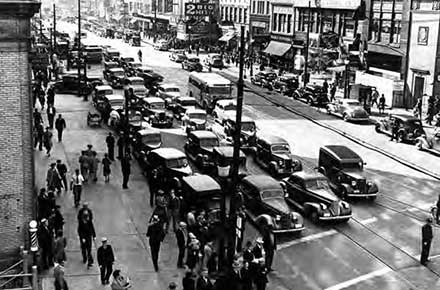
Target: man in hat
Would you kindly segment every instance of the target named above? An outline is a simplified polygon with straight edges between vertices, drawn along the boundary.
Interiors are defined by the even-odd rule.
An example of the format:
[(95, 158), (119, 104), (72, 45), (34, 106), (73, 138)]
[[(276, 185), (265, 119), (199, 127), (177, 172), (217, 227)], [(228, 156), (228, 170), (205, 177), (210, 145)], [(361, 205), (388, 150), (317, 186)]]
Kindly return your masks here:
[(128, 189), (128, 184), (129, 178), (131, 171), (130, 158), (127, 153), (121, 160), (121, 167), (123, 178), (122, 188), (124, 189)]
[(114, 161), (114, 154), (115, 138), (114, 138), (112, 133), (110, 131), (107, 137), (106, 136), (106, 141), (108, 152), (108, 156), (111, 161)]
[(75, 172), (71, 180), (70, 188), (72, 191), (74, 195), (74, 204), (76, 208), (77, 206), (78, 208), (81, 197), (82, 187), (84, 180), (83, 176), (80, 174), (80, 170), (79, 169), (75, 169)]
[(54, 122), (54, 118), (56, 114), (56, 110), (55, 108), (52, 104), (48, 104), (47, 110), (46, 110), (48, 121), (48, 122), (50, 129), (53, 129)]
[(154, 168), (148, 178), (150, 197), (150, 206), (152, 207), (154, 206), (155, 196), (156, 193), (159, 188), (160, 181), (158, 173), (159, 172), (155, 169)]
[(265, 256), (265, 252), (263, 247), (263, 243), (264, 243), (262, 238), (261, 237), (257, 237), (255, 246), (254, 246), (252, 250), (252, 254), (253, 254), (255, 259), (260, 260), (260, 259), (264, 259)]
[(41, 221), (37, 234), (39, 245), (41, 249), (41, 253), (42, 267), (43, 269), (47, 269), (51, 266), (53, 265), (53, 237), (49, 228), (48, 224), (48, 220), (44, 217)]
[[(170, 195), (168, 205), (168, 210), (167, 212), (169, 216), (168, 219), (173, 225), (173, 231), (176, 231), (178, 222), (179, 222), (180, 218), (179, 219), (180, 213), (180, 198), (176, 196), (175, 191), (174, 189), (170, 189)], [(168, 227), (169, 223), (167, 225), (167, 229), (168, 231)]]
[(124, 145), (125, 143), (123, 135), (122, 134), (124, 133), (121, 133), (121, 138), (120, 136), (117, 142), (118, 150), (118, 154), (117, 158), (120, 159), (122, 159), (124, 154)]
[(428, 260), (432, 239), (433, 239), (432, 222), (432, 217), (431, 219), (430, 217), (426, 219), (426, 222), (424, 226), (423, 224), (422, 231), (422, 246), (421, 261), (420, 259), (421, 264), (426, 266), (426, 265), (429, 260), (429, 258)]
[(51, 128), (47, 127), (46, 126), (46, 131), (44, 131), (43, 136), (43, 142), (44, 146), (46, 149), (46, 153), (48, 157), (50, 157), (50, 153), (53, 145), (52, 140), (52, 138), (53, 134), (48, 130)]
[(177, 267), (180, 268), (184, 268), (183, 261), (184, 256), (185, 254), (185, 250), (187, 242), (187, 238), (186, 223), (180, 221), (178, 229), (175, 232), (175, 234), (179, 251), (178, 256)]
[(82, 257), (83, 257), (83, 263), (87, 262), (87, 266), (88, 268), (92, 266), (93, 264), (93, 259), (91, 249), (92, 245), (92, 241), (94, 241), (96, 237), (96, 235), (93, 223), (88, 216), (89, 215), (84, 215), (78, 225), (78, 234), (80, 241)]
[(240, 263), (236, 260), (234, 260), (232, 264), (232, 269), (229, 273), (228, 277), (229, 281), (229, 290), (236, 290), (241, 289), (242, 282), (241, 275), (241, 267)]
[(91, 221), (93, 221), (93, 213), (91, 209), (89, 207), (89, 203), (84, 201), (83, 206), (78, 212), (78, 216), (77, 214), (78, 223), (86, 214), (88, 216)]
[(63, 118), (61, 114), (59, 114), (57, 119), (55, 121), (55, 127), (57, 131), (58, 135), (58, 142), (62, 142), (62, 135), (63, 131), (66, 127), (66, 123), (64, 118)]
[(200, 276), (198, 280), (197, 279), (196, 290), (211, 290), (213, 289), (213, 285), (209, 279), (208, 278), (208, 270), (205, 268), (203, 268), (200, 273)]
[(154, 215), (152, 218), (151, 222), (148, 227), (146, 236), (149, 238), (149, 242), (151, 253), (152, 258), (155, 271), (158, 272), (159, 270), (158, 264), (158, 260), (160, 248), (160, 246), (165, 237), (165, 232), (163, 226), (163, 225), (160, 221), (158, 216)]
[(174, 282), (170, 282), (168, 288), (168, 290), (173, 290), (177, 289), (177, 284)]
[(102, 245), (98, 248), (97, 255), (98, 264), (100, 268), (101, 277), (101, 281), (102, 285), (110, 284), (109, 283), (109, 279), (112, 272), (112, 266), (114, 262), (114, 256), (112, 248), (107, 242), (107, 238), (104, 237), (100, 240), (102, 241)]
[(69, 190), (68, 189), (67, 179), (66, 177), (67, 171), (67, 167), (61, 160), (57, 160), (56, 163), (56, 167), (60, 176), (61, 180), (63, 186), (65, 191)]

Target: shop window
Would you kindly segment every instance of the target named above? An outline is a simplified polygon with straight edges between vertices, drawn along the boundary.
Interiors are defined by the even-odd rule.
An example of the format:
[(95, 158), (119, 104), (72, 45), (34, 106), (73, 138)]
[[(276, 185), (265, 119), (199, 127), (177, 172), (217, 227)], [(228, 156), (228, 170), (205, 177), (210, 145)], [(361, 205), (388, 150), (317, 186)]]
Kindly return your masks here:
[(376, 41), (380, 41), (380, 20), (375, 14), (375, 18), (373, 18), (373, 19), (370, 31), (371, 33), (371, 40)]
[(413, 5), (413, 9), (420, 9), (421, 0), (414, 0)]
[(400, 44), (401, 22), (401, 20), (395, 20), (393, 30), (392, 39), (392, 43), (396, 44)]
[(390, 43), (391, 41), (391, 32), (392, 34), (391, 27), (391, 13), (383, 13), (382, 16), (382, 20), (380, 32), (381, 37), (380, 41), (384, 43)]
[(233, 20), (235, 22), (237, 22), (237, 15), (238, 11), (237, 7), (234, 7), (234, 11)]
[(269, 14), (270, 12), (270, 1), (266, 1), (266, 14)]

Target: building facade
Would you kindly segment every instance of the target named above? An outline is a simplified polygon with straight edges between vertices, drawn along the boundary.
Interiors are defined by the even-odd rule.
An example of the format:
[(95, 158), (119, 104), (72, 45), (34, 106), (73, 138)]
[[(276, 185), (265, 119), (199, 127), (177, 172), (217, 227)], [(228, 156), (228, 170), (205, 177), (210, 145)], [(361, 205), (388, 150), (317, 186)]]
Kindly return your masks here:
[(221, 21), (227, 25), (232, 24), (236, 31), (238, 36), (240, 32), (240, 28), (243, 24), (245, 27), (245, 32), (248, 33), (249, 31), (249, 10), (250, 0), (220, 0), (219, 4), (220, 8)]
[(269, 0), (251, 0), (250, 5), (249, 30), (249, 40), (254, 50), (262, 50), (266, 46), (270, 39), (270, 22), (271, 8), (271, 4)]

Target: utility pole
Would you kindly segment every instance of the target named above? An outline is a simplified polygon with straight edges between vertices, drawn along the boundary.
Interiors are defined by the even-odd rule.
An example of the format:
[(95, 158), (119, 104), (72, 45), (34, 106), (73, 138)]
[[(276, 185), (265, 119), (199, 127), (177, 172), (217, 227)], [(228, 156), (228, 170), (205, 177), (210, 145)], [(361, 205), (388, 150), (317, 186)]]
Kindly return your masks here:
[(157, 0), (153, 0), (154, 6), (154, 15), (153, 32), (153, 42), (155, 43), (157, 39)]
[(311, 0), (309, 0), (308, 5), (308, 19), (306, 39), (305, 48), (305, 55), (304, 74), (304, 87), (307, 85), (308, 81), (308, 65), (309, 45), (310, 32), (311, 18)]
[(243, 24), (241, 27), (239, 55), (239, 78), (237, 84), (237, 102), (236, 123), (234, 136), (233, 161), (231, 174), (232, 178), (231, 190), (232, 194), (230, 202), (230, 231), (229, 242), (230, 244), (228, 254), (228, 258), (229, 266), (232, 262), (234, 257), (236, 246), (236, 231), (237, 209), (238, 211), (235, 189), (238, 182), (238, 174), (240, 161), (239, 157), (240, 153), (240, 138), (242, 117), (244, 82), (244, 59), (245, 37), (245, 28)]
[(80, 1), (82, 0), (78, 0), (78, 33), (77, 37), (78, 53), (77, 59), (78, 79), (78, 97), (81, 97), (81, 61), (82, 57), (81, 52), (81, 8)]
[(53, 49), (55, 53), (57, 52), (56, 35), (57, 31), (56, 33), (56, 6), (54, 2), (53, 5)]
[(42, 9), (40, 5), (40, 23), (39, 27), (40, 33), (40, 41), (37, 42), (42, 43), (43, 39), (43, 35), (42, 22)]

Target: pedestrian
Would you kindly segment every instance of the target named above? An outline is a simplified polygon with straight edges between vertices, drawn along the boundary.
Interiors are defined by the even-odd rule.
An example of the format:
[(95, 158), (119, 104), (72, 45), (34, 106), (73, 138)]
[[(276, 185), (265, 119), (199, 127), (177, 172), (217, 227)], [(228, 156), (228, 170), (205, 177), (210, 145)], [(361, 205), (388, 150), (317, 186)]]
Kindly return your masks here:
[(151, 222), (148, 226), (147, 232), (146, 236), (149, 238), (149, 242), (151, 253), (154, 268), (157, 273), (159, 271), (158, 262), (160, 247), (161, 244), (165, 237), (165, 233), (164, 230), (163, 225), (160, 221), (158, 216), (154, 215)]
[(62, 261), (60, 262), (66, 261), (66, 256), (65, 249), (67, 245), (67, 239), (63, 236), (63, 232), (62, 230), (58, 230), (56, 233), (56, 236), (54, 246), (54, 260), (58, 262)]
[(121, 160), (121, 169), (123, 177), (123, 181), (122, 186), (123, 189), (128, 189), (128, 184), (129, 178), (131, 171), (130, 158), (127, 153)]
[(38, 229), (37, 235), (38, 239), (38, 242), (41, 249), (41, 254), (42, 268), (45, 269), (49, 269), (49, 267), (53, 266), (53, 246), (54, 242), (53, 237), (50, 230), (48, 226), (48, 220), (45, 218), (43, 218)]
[(83, 263), (87, 263), (88, 268), (93, 265), (93, 258), (91, 248), (94, 241), (96, 237), (95, 229), (93, 223), (88, 216), (89, 215), (84, 215), (80, 222), (78, 224), (78, 234), (80, 241), (82, 257), (83, 257)]
[(57, 233), (59, 232), (57, 231), (62, 231), (63, 229), (64, 222), (64, 218), (60, 211), (60, 207), (59, 205), (55, 205), (55, 207), (53, 210), (53, 223), (52, 221), (54, 232)]
[(375, 103), (377, 107), (378, 108), (379, 108), (379, 104), (378, 101), (379, 97), (379, 93), (377, 89), (375, 88), (373, 88), (371, 97), (372, 99), (371, 104), (372, 108)]
[(39, 151), (41, 151), (43, 150), (43, 144), (44, 128), (42, 123), (40, 123), (35, 125), (34, 134), (34, 148), (37, 148), (38, 145)]
[(185, 274), (185, 275), (182, 280), (182, 284), (183, 290), (195, 290), (196, 288), (195, 274), (191, 271), (187, 271)]
[(428, 102), (427, 114), (427, 118), (426, 116), (425, 120), (427, 123), (427, 124), (431, 126), (434, 116), (434, 102), (433, 100)]
[(259, 290), (264, 290), (266, 289), (266, 285), (268, 282), (267, 275), (268, 271), (265, 265), (265, 264), (264, 260), (260, 260), (259, 263), (256, 268), (254, 282), (255, 280), (256, 289)]
[(68, 290), (68, 286), (66, 281), (64, 277), (64, 271), (65, 273), (64, 264), (64, 260), (60, 259), (55, 261), (55, 265), (53, 270), (54, 284), (54, 289), (57, 290)]
[(55, 121), (55, 127), (57, 131), (58, 135), (58, 142), (62, 142), (62, 137), (63, 131), (66, 127), (66, 123), (64, 119), (60, 113)]
[(175, 189), (170, 189), (170, 195), (168, 203), (168, 211), (167, 211), (169, 215), (168, 220), (172, 221), (173, 227), (173, 231), (176, 231), (180, 218), (180, 198), (176, 196), (175, 191)]
[(108, 183), (110, 181), (111, 167), (110, 167), (112, 163), (107, 153), (105, 153), (104, 156), (103, 160), (102, 158), (103, 171), (104, 179), (105, 183)]
[(236, 260), (234, 260), (232, 264), (232, 268), (228, 274), (229, 286), (228, 289), (231, 290), (236, 290), (241, 289), (242, 284), (241, 269), (240, 263)]
[(335, 97), (337, 86), (336, 88), (336, 83), (333, 83), (330, 90), (330, 102), (334, 102), (335, 101)]
[(48, 130), (51, 128), (47, 127), (46, 126), (46, 130), (43, 134), (43, 143), (46, 150), (46, 153), (48, 157), (50, 157), (50, 153), (53, 145), (52, 140), (53, 134)]
[(422, 231), (422, 246), (421, 261), (420, 259), (421, 264), (426, 266), (427, 262), (429, 262), (429, 255), (431, 244), (433, 238), (432, 223), (432, 217), (431, 219), (430, 217), (426, 219), (426, 222), (424, 226), (423, 224)]
[(418, 97), (416, 104), (414, 108), (414, 115), (417, 116), (418, 114), (419, 119), (422, 120), (422, 110), (423, 102), (422, 97)]
[(253, 254), (255, 259), (259, 260), (264, 259), (265, 255), (265, 252), (263, 246), (263, 239), (260, 237), (259, 236), (256, 240), (256, 243), (252, 250), (252, 254)]
[(174, 282), (170, 282), (168, 288), (168, 290), (176, 290), (177, 288), (177, 284)]
[(34, 126), (38, 126), (36, 125), (43, 123), (43, 120), (41, 114), (38, 110), (39, 109), (35, 108), (33, 114)]
[(190, 232), (188, 235), (189, 239), (189, 242), (187, 248), (187, 257), (186, 264), (191, 271), (193, 271), (196, 267), (198, 263), (199, 259), (200, 249), (200, 242), (193, 233)]
[(90, 166), (89, 171), (90, 178), (93, 182), (97, 182), (97, 177), (98, 165), (100, 161), (97, 157), (97, 155), (96, 151), (93, 151), (92, 153), (92, 157), (89, 157)]
[(67, 179), (66, 177), (67, 171), (67, 167), (61, 160), (57, 160), (56, 163), (56, 167), (61, 180), (61, 183), (65, 191), (69, 190), (68, 189)]
[(197, 281), (196, 286), (196, 290), (211, 290), (213, 289), (213, 285), (211, 281), (209, 280), (208, 275), (208, 270), (206, 269), (202, 269), (200, 273), (200, 276)]
[(160, 180), (157, 169), (153, 169), (148, 179), (150, 196), (150, 206), (152, 207), (154, 206), (155, 196), (155, 195), (158, 190), (160, 186)]
[(118, 150), (118, 154), (117, 158), (120, 159), (122, 159), (124, 155), (124, 146), (125, 142), (124, 141), (124, 137), (122, 136), (120, 137), (119, 138), (117, 142)]
[(113, 273), (113, 280), (111, 286), (111, 290), (124, 290), (128, 289), (132, 286), (128, 278), (126, 278), (122, 275), (120, 270), (115, 270)]
[(41, 85), (37, 87), (37, 94), (40, 105), (42, 110), (44, 109), (45, 103), (45, 96), (44, 92), (41, 87)]
[(38, 215), (38, 219), (48, 218), (50, 214), (50, 210), (48, 197), (47, 193), (46, 188), (41, 188), (37, 199)]
[(383, 114), (385, 109), (385, 97), (383, 93), (379, 99), (379, 106), (378, 104), (379, 110), (379, 114), (383, 113), (381, 114)]
[(266, 254), (265, 257), (265, 265), (267, 269), (268, 272), (273, 271), (272, 266), (273, 259), (276, 248), (276, 243), (275, 236), (272, 232), (268, 231), (266, 231), (263, 237), (263, 247)]
[(202, 258), (201, 267), (203, 269), (208, 268), (208, 263), (210, 260), (214, 251), (214, 246), (213, 241), (209, 241), (204, 245), (203, 250), (203, 254)]
[(244, 260), (243, 263), (243, 265), (240, 271), (241, 277), (242, 286), (242, 290), (253, 290), (253, 281), (254, 275), (253, 271), (250, 267), (250, 262)]
[(396, 118), (392, 118), (391, 121), (391, 137), (390, 141), (396, 140), (397, 141), (398, 141), (398, 137), (399, 125), (398, 120)]
[(250, 263), (254, 260), (254, 256), (252, 252), (252, 242), (248, 240), (245, 245), (245, 247), (243, 251), (243, 260)]
[(46, 179), (48, 189), (49, 188), (53, 188), (57, 189), (57, 193), (59, 193), (61, 190), (61, 178), (57, 169), (56, 164), (57, 163), (51, 163), (50, 166), (49, 170), (48, 168)]
[(188, 238), (188, 234), (186, 230), (186, 223), (180, 221), (178, 229), (175, 232), (175, 234), (177, 242), (177, 246), (179, 251), (178, 254), (177, 267), (180, 268), (184, 268), (183, 261), (185, 255), (185, 251), (187, 243)]
[(81, 151), (81, 156), (79, 157), (80, 171), (84, 179), (84, 182), (87, 182), (89, 173), (89, 165), (88, 156), (87, 156), (85, 151)]
[(114, 138), (112, 133), (110, 131), (107, 137), (106, 136), (106, 141), (108, 152), (108, 158), (112, 161), (114, 161), (114, 152), (115, 138)]
[(323, 91), (327, 96), (329, 85), (327, 81), (327, 79), (325, 79), (323, 83), (323, 86), (322, 89), (323, 87)]
[(82, 188), (84, 180), (83, 176), (80, 173), (79, 169), (75, 169), (75, 172), (71, 179), (70, 188), (73, 193), (74, 197), (74, 206), (77, 207), (79, 206), (79, 203), (81, 199)]
[(91, 209), (89, 208), (89, 204), (88, 202), (84, 202), (82, 207), (78, 212), (77, 218), (78, 222), (85, 216), (89, 216), (88, 217), (92, 222), (93, 220), (93, 213)]
[(48, 122), (50, 129), (53, 129), (55, 114), (56, 116), (56, 110), (54, 106), (49, 104), (46, 110), (48, 121)]
[(102, 244), (98, 249), (97, 252), (97, 259), (100, 270), (101, 282), (102, 285), (106, 285), (109, 284), (109, 279), (112, 272), (112, 267), (115, 260), (113, 251), (111, 245), (109, 245), (106, 237), (101, 238)]
[(47, 90), (46, 94), (47, 96), (47, 102), (48, 106), (51, 105), (53, 106), (55, 101), (55, 94), (54, 90), (52, 86), (50, 86)]

